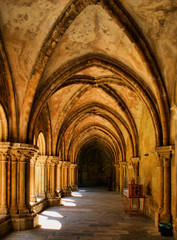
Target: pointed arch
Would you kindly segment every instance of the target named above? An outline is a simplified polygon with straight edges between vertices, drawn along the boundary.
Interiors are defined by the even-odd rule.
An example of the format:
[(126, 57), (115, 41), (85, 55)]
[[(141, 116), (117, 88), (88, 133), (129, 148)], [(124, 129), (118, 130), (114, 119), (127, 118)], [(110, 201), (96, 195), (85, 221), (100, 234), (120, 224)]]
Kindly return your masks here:
[(41, 155), (45, 155), (46, 153), (46, 146), (44, 134), (41, 132), (38, 134), (37, 143), (38, 148), (39, 146), (39, 154)]
[(4, 142), (7, 141), (8, 137), (8, 124), (5, 112), (3, 107), (0, 102), (0, 142)]

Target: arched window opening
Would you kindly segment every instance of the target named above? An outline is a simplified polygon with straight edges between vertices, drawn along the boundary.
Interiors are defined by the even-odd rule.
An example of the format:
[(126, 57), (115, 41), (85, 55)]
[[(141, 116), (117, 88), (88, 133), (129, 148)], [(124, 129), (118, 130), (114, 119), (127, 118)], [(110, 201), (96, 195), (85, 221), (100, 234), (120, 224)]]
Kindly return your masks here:
[(0, 141), (7, 141), (8, 135), (8, 127), (6, 115), (4, 109), (2, 105), (0, 103)]
[(39, 146), (39, 154), (41, 155), (45, 155), (46, 151), (45, 140), (44, 136), (42, 132), (40, 132), (38, 136), (37, 143), (38, 148)]

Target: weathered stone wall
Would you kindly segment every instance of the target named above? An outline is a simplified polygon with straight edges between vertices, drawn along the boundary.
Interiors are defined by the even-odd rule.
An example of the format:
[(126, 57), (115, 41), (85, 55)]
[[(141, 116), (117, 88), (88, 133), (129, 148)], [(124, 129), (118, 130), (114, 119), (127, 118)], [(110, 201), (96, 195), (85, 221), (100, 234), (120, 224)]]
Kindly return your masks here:
[(154, 152), (153, 154), (153, 149), (155, 149), (155, 137), (153, 124), (151, 118), (151, 117), (147, 108), (143, 108), (141, 122), (139, 132), (139, 153), (140, 157), (139, 174), (139, 182), (144, 185), (144, 194), (147, 195), (146, 206), (147, 210), (150, 215), (154, 216), (154, 206), (158, 196), (157, 180), (156, 177), (157, 176), (156, 171), (156, 156)]

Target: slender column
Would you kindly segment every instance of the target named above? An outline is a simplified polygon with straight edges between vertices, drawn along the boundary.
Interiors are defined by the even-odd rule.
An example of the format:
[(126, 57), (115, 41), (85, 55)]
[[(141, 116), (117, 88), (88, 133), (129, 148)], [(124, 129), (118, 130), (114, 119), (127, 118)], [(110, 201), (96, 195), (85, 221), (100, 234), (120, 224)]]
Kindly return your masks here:
[(157, 179), (158, 187), (157, 185), (158, 195), (158, 208), (156, 209), (155, 216), (155, 225), (157, 229), (160, 227), (158, 226), (160, 221), (160, 214), (162, 213), (163, 209), (163, 203), (164, 199), (163, 201), (164, 189), (164, 173), (163, 164), (163, 160), (162, 156), (159, 155), (157, 159), (156, 170), (157, 168)]
[(169, 155), (168, 157), (164, 157), (164, 209), (161, 216), (161, 222), (163, 219), (163, 222), (170, 222), (171, 220), (171, 189), (171, 160)]
[(21, 154), (21, 156), (18, 162), (19, 166), (19, 194), (18, 205), (19, 213), (25, 213), (29, 212), (29, 209), (27, 209), (26, 204), (26, 184), (25, 186), (26, 178), (25, 180), (26, 172), (26, 168), (25, 170), (26, 164), (26, 156), (23, 154)]
[(159, 156), (158, 162), (157, 165), (157, 170), (158, 174), (157, 175), (158, 179), (157, 183), (158, 181), (158, 203), (159, 207), (158, 209), (158, 213), (161, 214), (163, 210), (164, 198), (163, 200), (164, 192), (164, 175), (163, 160), (162, 156)]
[(51, 193), (52, 197), (55, 197), (55, 163), (52, 163), (51, 166)]
[(60, 182), (61, 190), (63, 190), (63, 163), (64, 162), (60, 161), (61, 162), (60, 169)]
[(41, 198), (42, 194), (42, 165), (41, 161), (39, 161), (38, 170), (39, 184), (39, 195)]
[(45, 162), (43, 161), (41, 165), (41, 196), (44, 197), (45, 197)]
[(163, 159), (163, 166), (164, 164), (163, 171), (163, 207), (163, 211), (160, 215), (160, 217), (159, 221), (164, 222), (170, 222), (171, 220), (171, 156), (173, 149), (173, 147), (171, 146), (164, 146), (160, 147), (156, 147), (156, 152), (158, 153), (159, 157), (159, 159)]
[(67, 169), (67, 175), (68, 181), (67, 186), (70, 187), (71, 187), (71, 165), (69, 162), (69, 165)]
[(139, 166), (139, 157), (135, 157), (137, 158), (131, 158), (132, 164), (133, 164), (134, 174), (135, 184), (138, 184), (138, 172), (139, 168), (138, 170)]
[(173, 227), (176, 238), (177, 238), (177, 103), (173, 105), (171, 109), (173, 114), (172, 116), (175, 124), (175, 148), (174, 165), (175, 171), (174, 171), (175, 173), (173, 177), (174, 185), (174, 191), (175, 197), (175, 201), (173, 201), (173, 206), (175, 206), (174, 211), (175, 211), (173, 217)]
[(64, 169), (64, 187), (66, 190), (67, 186), (67, 166), (65, 162)]
[(116, 186), (115, 187), (117, 192), (119, 192), (119, 164), (114, 164), (115, 168), (115, 172), (116, 176), (115, 177), (115, 184)]
[(74, 172), (74, 182), (77, 187), (78, 185), (78, 168), (76, 164), (75, 163)]
[(61, 189), (61, 164), (59, 161), (56, 168), (56, 192), (59, 193)]
[(5, 216), (8, 212), (7, 199), (7, 165), (8, 161), (7, 158), (7, 154), (1, 153), (0, 154), (0, 164), (1, 176), (1, 180), (0, 178), (1, 182), (0, 181), (1, 185), (0, 185), (1, 187), (0, 192), (1, 190), (0, 198), (1, 196), (0, 203), (1, 203), (0, 208), (0, 214), (5, 214)]
[(39, 180), (38, 167), (38, 161), (36, 161), (35, 168), (35, 195), (38, 196), (39, 196), (39, 186), (38, 183), (39, 185)]
[(70, 165), (71, 171), (71, 188), (74, 184), (73, 183), (73, 164)]
[(47, 158), (47, 185), (46, 183), (47, 187), (47, 196), (50, 197), (50, 164)]
[(123, 185), (124, 173), (124, 169), (125, 163), (124, 162), (120, 162), (120, 193), (123, 194)]
[(16, 214), (18, 210), (17, 201), (17, 158), (15, 154), (11, 154), (11, 182), (13, 185), (13, 187), (11, 187), (11, 204), (10, 213), (12, 214)]
[(30, 202), (36, 202), (37, 200), (37, 198), (35, 192), (35, 171), (36, 157), (33, 157), (30, 161)]

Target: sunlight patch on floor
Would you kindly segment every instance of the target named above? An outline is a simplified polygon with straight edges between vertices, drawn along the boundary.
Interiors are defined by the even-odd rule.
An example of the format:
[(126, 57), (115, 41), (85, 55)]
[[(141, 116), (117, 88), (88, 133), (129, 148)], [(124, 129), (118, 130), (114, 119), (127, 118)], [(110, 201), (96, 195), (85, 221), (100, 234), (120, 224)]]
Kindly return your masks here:
[(62, 205), (65, 206), (71, 207), (75, 207), (76, 205), (75, 201), (70, 199), (62, 199)]
[(60, 230), (62, 226), (62, 224), (57, 220), (50, 220), (47, 216), (39, 215), (39, 224), (40, 224), (42, 229), (47, 229), (56, 230)]
[(82, 194), (78, 192), (72, 192), (72, 196), (75, 197), (82, 197)]
[(50, 211), (46, 210), (42, 212), (42, 215), (49, 216), (50, 217), (63, 218), (63, 216), (57, 212), (55, 211)]

